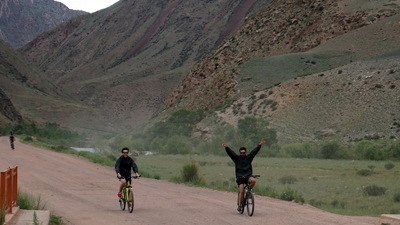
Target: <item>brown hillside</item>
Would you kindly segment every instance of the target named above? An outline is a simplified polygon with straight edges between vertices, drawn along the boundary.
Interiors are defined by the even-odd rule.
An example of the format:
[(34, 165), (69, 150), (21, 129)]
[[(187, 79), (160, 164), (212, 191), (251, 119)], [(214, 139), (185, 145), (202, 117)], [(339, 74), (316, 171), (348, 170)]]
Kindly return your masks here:
[[(400, 45), (399, 32), (400, 20), (398, 14), (400, 1), (372, 1), (368, 4), (360, 4), (361, 1), (275, 1), (256, 16), (248, 21), (216, 50), (211, 53), (195, 66), (166, 102), (166, 112), (180, 108), (211, 110), (232, 98), (233, 102), (225, 111), (218, 113), (221, 126), (226, 122), (236, 125), (238, 120), (246, 116), (264, 117), (277, 129), (280, 142), (334, 138), (352, 140), (374, 136), (385, 138), (399, 137), (396, 114), (399, 96), (398, 87), (398, 50)], [(391, 53), (395, 59), (389, 59), (382, 57), (378, 60), (353, 62)]]
[(105, 112), (110, 117), (114, 119), (116, 127), (132, 128), (148, 119), (162, 107), (164, 101), (176, 85), (189, 70), (193, 64), (221, 42), (223, 38), (232, 32), (243, 23), (245, 17), (250, 16), (270, 1), (238, 0), (226, 0), (206, 1), (184, 0), (142, 1), (127, 0), (121, 1), (109, 8), (87, 16), (76, 18), (62, 25), (51, 31), (41, 35), (28, 45), (21, 49), (24, 55), (37, 62), (51, 80), (70, 94), (89, 106)]
[(359, 8), (355, 7), (357, 1), (338, 1), (334, 0), (322, 1), (299, 1), (295, 0), (287, 1), (275, 1), (256, 16), (250, 19), (233, 35), (224, 42), (221, 46), (206, 57), (201, 62), (197, 63), (166, 102), (166, 107), (193, 107), (208, 110), (217, 105), (223, 103), (229, 98), (235, 97), (236, 78), (240, 73), (238, 66), (253, 58), (279, 55), (289, 53), (303, 52), (320, 45), (333, 38), (367, 25), (389, 16), (395, 15), (399, 9), (398, 4), (392, 3), (392, 5), (386, 6), (387, 1), (383, 1), (371, 8)]
[[(33, 64), (29, 62), (11, 47), (2, 41), (0, 41), (0, 90), (5, 93), (0, 98), (1, 111), (0, 109), (0, 125), (2, 126), (24, 122), (34, 122), (39, 124), (52, 122), (60, 124), (64, 126), (67, 124), (72, 128), (88, 131), (99, 129), (96, 122), (100, 119), (107, 121), (99, 113), (76, 101), (66, 94), (58, 87), (47, 80), (43, 72)], [(107, 126), (107, 123), (103, 122), (100, 127)]]

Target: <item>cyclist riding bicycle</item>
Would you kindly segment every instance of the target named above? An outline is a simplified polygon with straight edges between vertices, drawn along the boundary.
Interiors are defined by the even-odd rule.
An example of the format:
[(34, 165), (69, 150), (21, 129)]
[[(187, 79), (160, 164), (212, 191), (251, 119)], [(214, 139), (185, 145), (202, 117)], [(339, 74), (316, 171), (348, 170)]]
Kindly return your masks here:
[(115, 164), (115, 170), (117, 174), (118, 179), (120, 179), (121, 183), (119, 188), (118, 197), (121, 198), (122, 196), (122, 190), (126, 182), (129, 181), (131, 184), (131, 173), (132, 169), (134, 173), (136, 177), (139, 177), (138, 168), (136, 164), (132, 158), (128, 155), (129, 153), (129, 148), (125, 147), (121, 150), (122, 155), (118, 158)]
[(13, 133), (14, 132), (10, 132), (10, 136), (9, 137), (11, 149), (14, 150), (14, 145), (15, 137)]
[(238, 156), (230, 147), (228, 147), (226, 143), (222, 143), (222, 146), (225, 148), (226, 152), (235, 164), (236, 183), (237, 183), (239, 189), (238, 202), (238, 211), (240, 212), (243, 206), (241, 204), (242, 200), (244, 196), (244, 184), (249, 182), (249, 187), (252, 188), (255, 186), (256, 180), (253, 176), (252, 166), (252, 162), (254, 158), (261, 148), (261, 147), (265, 142), (264, 138), (262, 138), (258, 145), (248, 154), (246, 154), (247, 151), (245, 147), (240, 147)]

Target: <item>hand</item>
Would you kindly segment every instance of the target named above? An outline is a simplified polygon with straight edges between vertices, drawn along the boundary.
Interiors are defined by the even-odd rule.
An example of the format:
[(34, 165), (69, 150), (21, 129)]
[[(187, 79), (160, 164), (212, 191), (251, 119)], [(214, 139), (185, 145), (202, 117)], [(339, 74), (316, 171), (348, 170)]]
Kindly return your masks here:
[(121, 178), (121, 176), (118, 172), (117, 176), (120, 180)]
[(140, 176), (140, 174), (139, 173), (135, 173), (135, 175), (137, 178), (138, 180)]
[(265, 142), (264, 138), (262, 138), (259, 144), (261, 147)]
[(227, 145), (224, 141), (222, 144), (222, 147), (224, 147), (224, 149)]

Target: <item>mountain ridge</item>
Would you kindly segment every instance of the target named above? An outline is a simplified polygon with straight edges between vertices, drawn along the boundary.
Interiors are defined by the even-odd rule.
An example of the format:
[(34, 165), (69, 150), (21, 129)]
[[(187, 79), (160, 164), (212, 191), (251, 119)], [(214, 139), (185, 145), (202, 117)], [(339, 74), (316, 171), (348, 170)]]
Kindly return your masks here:
[(55, 27), (61, 23), (66, 21), (74, 17), (87, 14), (87, 12), (76, 10), (71, 10), (62, 3), (51, 0), (2, 0), (0, 3), (0, 38), (8, 43), (15, 48), (22, 47), (41, 33)]

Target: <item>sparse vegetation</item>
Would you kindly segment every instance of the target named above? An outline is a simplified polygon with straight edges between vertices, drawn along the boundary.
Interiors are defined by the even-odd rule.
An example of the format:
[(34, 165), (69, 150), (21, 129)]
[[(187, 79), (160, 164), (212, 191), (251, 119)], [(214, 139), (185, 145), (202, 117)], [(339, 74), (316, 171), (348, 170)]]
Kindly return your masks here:
[(280, 183), (285, 184), (293, 184), (298, 181), (296, 177), (292, 175), (289, 175), (279, 178)]
[(376, 185), (370, 185), (362, 188), (364, 196), (380, 196), (385, 194), (387, 189), (384, 187), (380, 187)]
[(361, 169), (363, 170), (359, 170), (357, 173), (358, 175), (363, 176), (369, 176), (373, 174), (373, 171), (371, 170), (365, 169)]
[(36, 196), (38, 197), (29, 194), (25, 192), (18, 191), (18, 197), (17, 201), (18, 206), (22, 209), (33, 210), (43, 210), (46, 208), (46, 204), (43, 201), (41, 197), (42, 196)]
[(288, 187), (279, 195), (279, 199), (289, 201), (293, 201), (297, 203), (304, 203), (305, 201), (302, 195), (295, 190), (289, 187)]
[(181, 182), (198, 186), (207, 186), (205, 181), (204, 180), (199, 174), (199, 168), (197, 164), (193, 162), (189, 163), (187, 163), (183, 165), (181, 172), (181, 176), (180, 178), (178, 177), (173, 178), (173, 181), (181, 183), (179, 182)]

